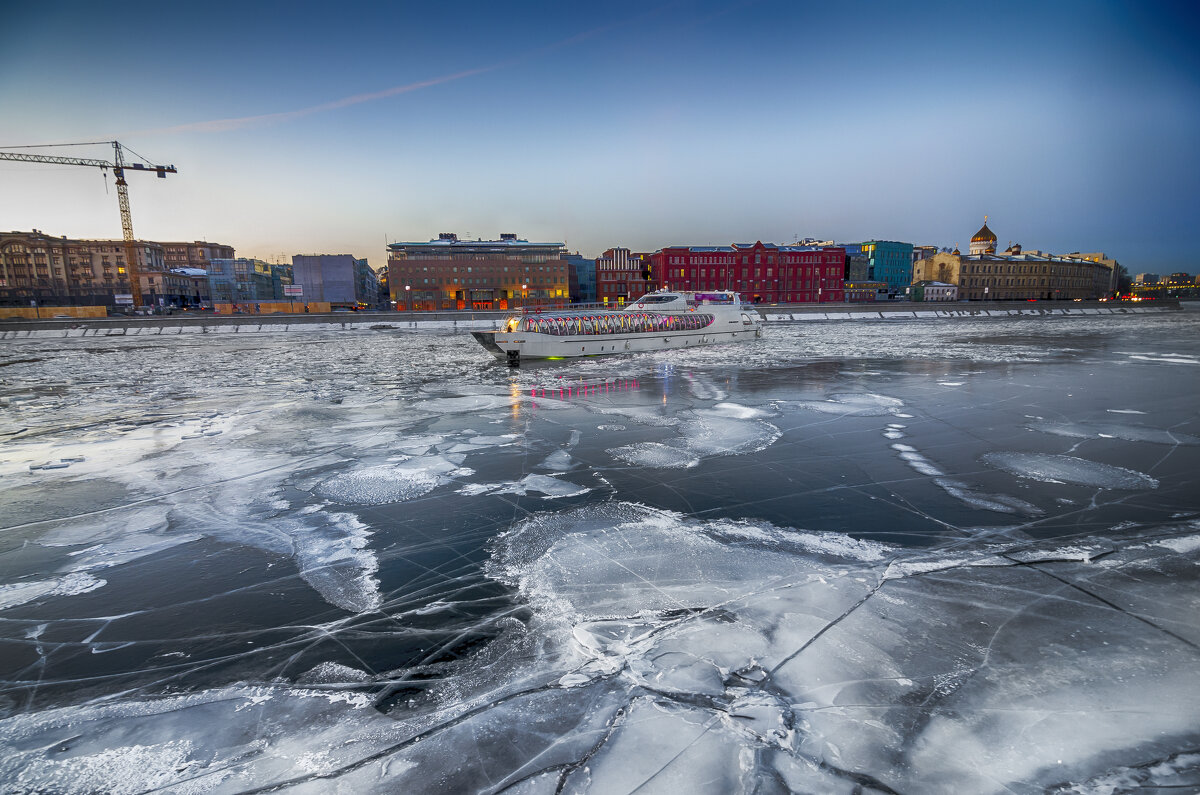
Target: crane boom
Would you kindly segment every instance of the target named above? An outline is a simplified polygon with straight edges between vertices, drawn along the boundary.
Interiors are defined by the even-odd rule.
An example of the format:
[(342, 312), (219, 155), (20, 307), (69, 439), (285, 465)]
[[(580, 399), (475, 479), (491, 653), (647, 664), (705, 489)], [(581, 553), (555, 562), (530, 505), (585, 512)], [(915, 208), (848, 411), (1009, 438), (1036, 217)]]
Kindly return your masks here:
[(68, 165), (84, 165), (105, 168), (111, 168), (113, 164), (103, 160), (37, 155), (21, 153), (0, 152), (0, 159), (26, 162), (59, 164)]
[(126, 258), (126, 268), (129, 279), (135, 308), (143, 305), (129, 202), (127, 183), (125, 179), (125, 171), (153, 171), (160, 178), (165, 178), (167, 173), (177, 173), (175, 166), (148, 164), (139, 162), (125, 163), (122, 145), (116, 141), (111, 141), (114, 151), (114, 162), (99, 159), (52, 156), (0, 151), (0, 160), (96, 167), (113, 170), (117, 189)]

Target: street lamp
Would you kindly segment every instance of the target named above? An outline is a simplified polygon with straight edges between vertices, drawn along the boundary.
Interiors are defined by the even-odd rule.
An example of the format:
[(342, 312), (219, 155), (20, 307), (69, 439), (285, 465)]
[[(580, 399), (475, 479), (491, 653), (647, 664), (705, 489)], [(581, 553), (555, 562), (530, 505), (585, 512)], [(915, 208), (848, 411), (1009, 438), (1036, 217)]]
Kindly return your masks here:
[(406, 310), (410, 312), (412, 311), (411, 296), (410, 289), (411, 291), (411, 285), (405, 285), (406, 306)]
[(521, 286), (522, 290), (522, 308), (523, 310), (527, 301), (527, 294), (528, 284), (523, 282)]

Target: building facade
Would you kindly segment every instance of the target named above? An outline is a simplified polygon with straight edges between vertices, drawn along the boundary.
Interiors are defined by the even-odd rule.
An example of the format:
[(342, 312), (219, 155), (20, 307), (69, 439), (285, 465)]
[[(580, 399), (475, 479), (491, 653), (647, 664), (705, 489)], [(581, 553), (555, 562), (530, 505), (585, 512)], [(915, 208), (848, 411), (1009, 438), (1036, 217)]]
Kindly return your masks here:
[(254, 258), (238, 258), (234, 259), (217, 258), (209, 260), (207, 270), (210, 295), (213, 303), (228, 303), (235, 304), (277, 300), (280, 296), (275, 296), (275, 287), (272, 275), (272, 266), (268, 263)]
[[(110, 306), (131, 301), (132, 288), (124, 240), (86, 240), (49, 236), (39, 230), (28, 232), (0, 233), (0, 304), (28, 306), (34, 300), (40, 305), (81, 305)], [(193, 305), (201, 300), (194, 276), (171, 265), (170, 247), (182, 247), (183, 262), (190, 256), (207, 264), (207, 255), (214, 251), (233, 253), (232, 247), (210, 244), (167, 244), (149, 241), (135, 241), (134, 248), (140, 289), (145, 305), (161, 307)]]
[(1078, 258), (1051, 255), (1038, 252), (963, 255), (943, 252), (918, 262), (914, 269), (914, 281), (935, 281), (957, 285), (959, 299), (974, 300), (1013, 300), (1044, 299), (1055, 300), (1092, 299), (1106, 296), (1111, 278), (1110, 269), (1100, 263)]
[(290, 264), (282, 263), (270, 263), (273, 299), (277, 301), (284, 300), (288, 297), (285, 292), (284, 287), (290, 287), (293, 283), (293, 269)]
[(235, 249), (228, 245), (203, 241), (192, 242), (163, 242), (165, 266), (169, 269), (196, 268), (207, 270), (209, 262), (214, 259), (232, 259), (236, 257)]
[(862, 250), (868, 262), (870, 280), (885, 282), (888, 286), (889, 297), (899, 297), (913, 281), (913, 244), (894, 241), (880, 241), (874, 240), (862, 243)]
[(169, 271), (176, 277), (187, 282), (186, 292), (187, 300), (181, 305), (193, 307), (211, 304), (211, 292), (209, 286), (207, 271), (195, 268), (180, 268)]
[(1101, 254), (1076, 254), (1061, 256), (1035, 250), (1024, 251), (1020, 244), (1010, 244), (1003, 252), (997, 253), (996, 235), (987, 227), (986, 216), (984, 225), (971, 239), (971, 253), (964, 256), (956, 249), (952, 252), (942, 251), (918, 261), (914, 267), (913, 282), (932, 281), (956, 285), (959, 300), (1060, 300), (1093, 299), (1108, 296), (1113, 288), (1117, 263)]
[(927, 258), (938, 252), (938, 247), (929, 245), (913, 245), (912, 260), (914, 266), (917, 261)]
[(733, 290), (741, 294), (744, 300), (754, 303), (843, 302), (847, 250), (840, 246), (780, 246), (759, 241), (720, 247), (668, 247), (655, 252), (650, 258), (652, 283), (670, 289), (693, 290)]
[(1125, 270), (1118, 261), (1102, 252), (1073, 252), (1067, 256), (1096, 262), (1108, 268), (1110, 276), (1108, 291), (1109, 295), (1115, 297), (1121, 289), (1123, 280), (1127, 278)]
[(376, 308), (382, 310), (392, 309), (390, 297), (389, 281), (389, 273), (386, 267), (377, 272), (378, 293)]
[(1189, 299), (1200, 298), (1200, 275), (1194, 278), (1186, 272), (1176, 272), (1165, 276), (1155, 277), (1153, 281), (1135, 282), (1131, 287), (1131, 291), (1134, 296), (1141, 299), (1156, 298), (1184, 298)]
[(302, 287), (304, 300), (330, 303), (332, 307), (363, 309), (376, 307), (378, 300), (378, 281), (366, 259), (357, 259), (348, 254), (331, 255), (321, 254), (306, 255), (292, 255), (292, 284)]
[(846, 253), (844, 275), (844, 279), (849, 282), (862, 283), (872, 281), (870, 275), (869, 258), (864, 254), (862, 244), (841, 244)]
[(908, 291), (909, 299), (916, 302), (958, 301), (958, 290), (957, 285), (935, 281), (922, 280), (912, 284)]
[(374, 269), (370, 267), (367, 258), (356, 258), (354, 262), (356, 289), (356, 299), (358, 308), (363, 309), (375, 308), (379, 302), (379, 281), (378, 276)]
[(131, 293), (131, 284), (125, 262), (126, 254), (123, 242), (102, 243), (49, 236), (37, 229), (27, 232), (0, 233), (0, 303), (10, 306), (51, 305), (114, 305), (116, 296)]
[(847, 279), (844, 284), (844, 302), (851, 303), (873, 302), (879, 300), (888, 300), (888, 285), (883, 282), (865, 280), (859, 281)]
[(580, 303), (589, 304), (598, 302), (596, 274), (596, 260), (584, 257), (577, 252), (565, 256), (568, 266), (568, 288), (571, 303)]
[(538, 243), (518, 238), (515, 234), (502, 234), (499, 240), (459, 240), (455, 233), (441, 233), (437, 240), (388, 244), (388, 283), (392, 305), (399, 310), (425, 311), (464, 309), (493, 310), (529, 306), (562, 307), (569, 301), (568, 269), (563, 243)]
[(628, 248), (616, 247), (605, 251), (602, 256), (595, 260), (597, 301), (606, 305), (620, 305), (635, 300), (655, 288), (650, 281), (650, 255), (631, 252)]

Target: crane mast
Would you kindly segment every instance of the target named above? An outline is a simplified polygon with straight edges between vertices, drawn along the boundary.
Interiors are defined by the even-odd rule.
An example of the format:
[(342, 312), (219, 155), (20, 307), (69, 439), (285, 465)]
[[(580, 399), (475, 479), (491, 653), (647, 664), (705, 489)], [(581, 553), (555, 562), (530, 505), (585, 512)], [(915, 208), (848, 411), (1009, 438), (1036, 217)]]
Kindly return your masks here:
[(143, 306), (139, 269), (128, 194), (128, 186), (125, 176), (125, 171), (154, 171), (159, 178), (165, 178), (167, 173), (178, 173), (174, 166), (146, 164), (140, 162), (126, 163), (123, 153), (124, 148), (118, 141), (111, 141), (114, 151), (114, 159), (111, 163), (105, 160), (86, 158), (76, 158), (0, 151), (0, 160), (95, 167), (107, 170), (112, 169), (115, 179), (121, 217), (126, 264), (126, 273), (129, 278), (134, 307)]
[(121, 216), (127, 271), (130, 277), (132, 298), (135, 308), (143, 305), (141, 290), (139, 269), (136, 255), (128, 193), (128, 187), (124, 176), (125, 166), (120, 144), (114, 141), (114, 174)]

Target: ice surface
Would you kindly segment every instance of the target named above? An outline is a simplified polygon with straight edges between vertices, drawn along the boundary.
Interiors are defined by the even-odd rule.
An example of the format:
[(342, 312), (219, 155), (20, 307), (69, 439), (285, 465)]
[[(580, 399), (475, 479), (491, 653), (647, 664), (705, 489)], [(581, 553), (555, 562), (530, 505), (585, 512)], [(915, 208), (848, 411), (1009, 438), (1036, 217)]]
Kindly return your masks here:
[(1051, 790), (1060, 795), (1117, 795), (1121, 793), (1156, 792), (1189, 792), (1200, 791), (1200, 753), (1185, 753), (1137, 766), (1121, 767), (1085, 781), (1074, 784), (1064, 784)]
[(654, 442), (647, 442), (639, 444), (608, 449), (610, 455), (632, 465), (651, 468), (690, 468), (699, 465), (699, 459), (689, 451), (679, 446)]
[(1192, 365), (1200, 365), (1200, 359), (1195, 356), (1174, 354), (1156, 354), (1156, 355), (1137, 353), (1129, 353), (1128, 355), (1131, 359), (1159, 363), (1181, 364)]
[(69, 596), (87, 593), (105, 585), (106, 581), (95, 577), (85, 572), (75, 572), (56, 579), (0, 585), (0, 610), (30, 602), (42, 598), (53, 596)]
[(460, 489), (459, 493), (471, 496), (485, 494), (509, 494), (524, 495), (532, 493), (538, 493), (550, 498), (577, 496), (589, 492), (589, 488), (551, 476), (536, 474), (530, 474), (519, 481), (508, 483), (473, 483)]
[(780, 436), (779, 428), (760, 418), (769, 416), (768, 411), (725, 403), (710, 408), (681, 413), (673, 424), (681, 438), (665, 442), (648, 442), (609, 449), (608, 453), (619, 460), (638, 466), (656, 468), (695, 468), (705, 457), (750, 454), (760, 451), (775, 442)]
[(1032, 430), (1068, 437), (1088, 439), (1093, 438), (1112, 438), (1130, 441), (1141, 441), (1158, 444), (1179, 445), (1200, 445), (1200, 437), (1160, 429), (1105, 423), (1058, 423), (1042, 421), (1029, 424)]
[(1200, 741), (1200, 588), (1198, 369), (1198, 319), (1185, 312), (1138, 316), (775, 323), (763, 342), (506, 369), (451, 326), (444, 331), (191, 334), (8, 340), (26, 362), (7, 365), (0, 393), (0, 647), (0, 789), (18, 792), (244, 792), (262, 789), (302, 792), (1093, 792), (1196, 787)]
[(799, 408), (833, 414), (852, 414), (864, 416), (881, 416), (895, 413), (904, 406), (901, 400), (889, 396), (866, 393), (864, 394), (831, 394), (826, 401), (802, 401), (795, 404)]
[(427, 493), (450, 480), (450, 476), (459, 469), (457, 463), (440, 456), (428, 456), (398, 464), (377, 465), (340, 473), (317, 487), (317, 493), (330, 500), (344, 504), (361, 504), (372, 505), (409, 500)]
[(1019, 476), (1049, 482), (1060, 482), (1114, 489), (1154, 489), (1159, 485), (1157, 480), (1141, 472), (1070, 456), (1011, 452), (995, 452), (986, 454), (981, 458), (985, 463)]
[[(918, 473), (931, 477), (933, 482), (951, 496), (975, 508), (1006, 513), (1021, 513), (1026, 515), (1035, 516), (1044, 513), (1041, 509), (1023, 500), (1004, 494), (987, 494), (961, 481), (947, 477), (940, 468), (910, 445), (894, 442), (891, 447), (898, 452), (899, 457)], [(884, 432), (885, 439), (904, 438), (903, 432)]]
[[(219, 689), (188, 696), (17, 716), (0, 723), (4, 752), (0, 775), (27, 786), (75, 791), (132, 789), (136, 781), (226, 791), (335, 777), (361, 791), (441, 785), (491, 791), (555, 768), (570, 787), (604, 791), (749, 791), (772, 778), (831, 792), (861, 784), (867, 791), (1006, 792), (1013, 781), (1046, 789), (1064, 783), (1088, 793), (1112, 780), (1186, 782), (1192, 763), (1168, 750), (1196, 739), (1200, 696), (1191, 685), (1196, 649), (1159, 627), (1167, 618), (1145, 602), (1131, 615), (1110, 599), (1167, 583), (1169, 566), (1200, 564), (1194, 548), (1186, 558), (1162, 545), (1122, 548), (1121, 538), (1108, 541), (1108, 567), (1098, 568), (1074, 545), (1014, 543), (948, 557), (843, 538), (807, 551), (802, 530), (739, 523), (705, 523), (635, 505), (615, 504), (531, 519), (503, 537), (496, 549), (493, 576), (513, 583), (533, 611), (528, 634), (472, 677), (452, 683), (455, 698), (386, 719), (350, 690), (313, 692), (289, 686)], [(311, 685), (356, 686), (364, 674), (344, 666), (320, 666), (301, 678)]]
[(1163, 540), (1154, 543), (1179, 553), (1184, 554), (1195, 552), (1200, 550), (1200, 535), (1195, 535)]

